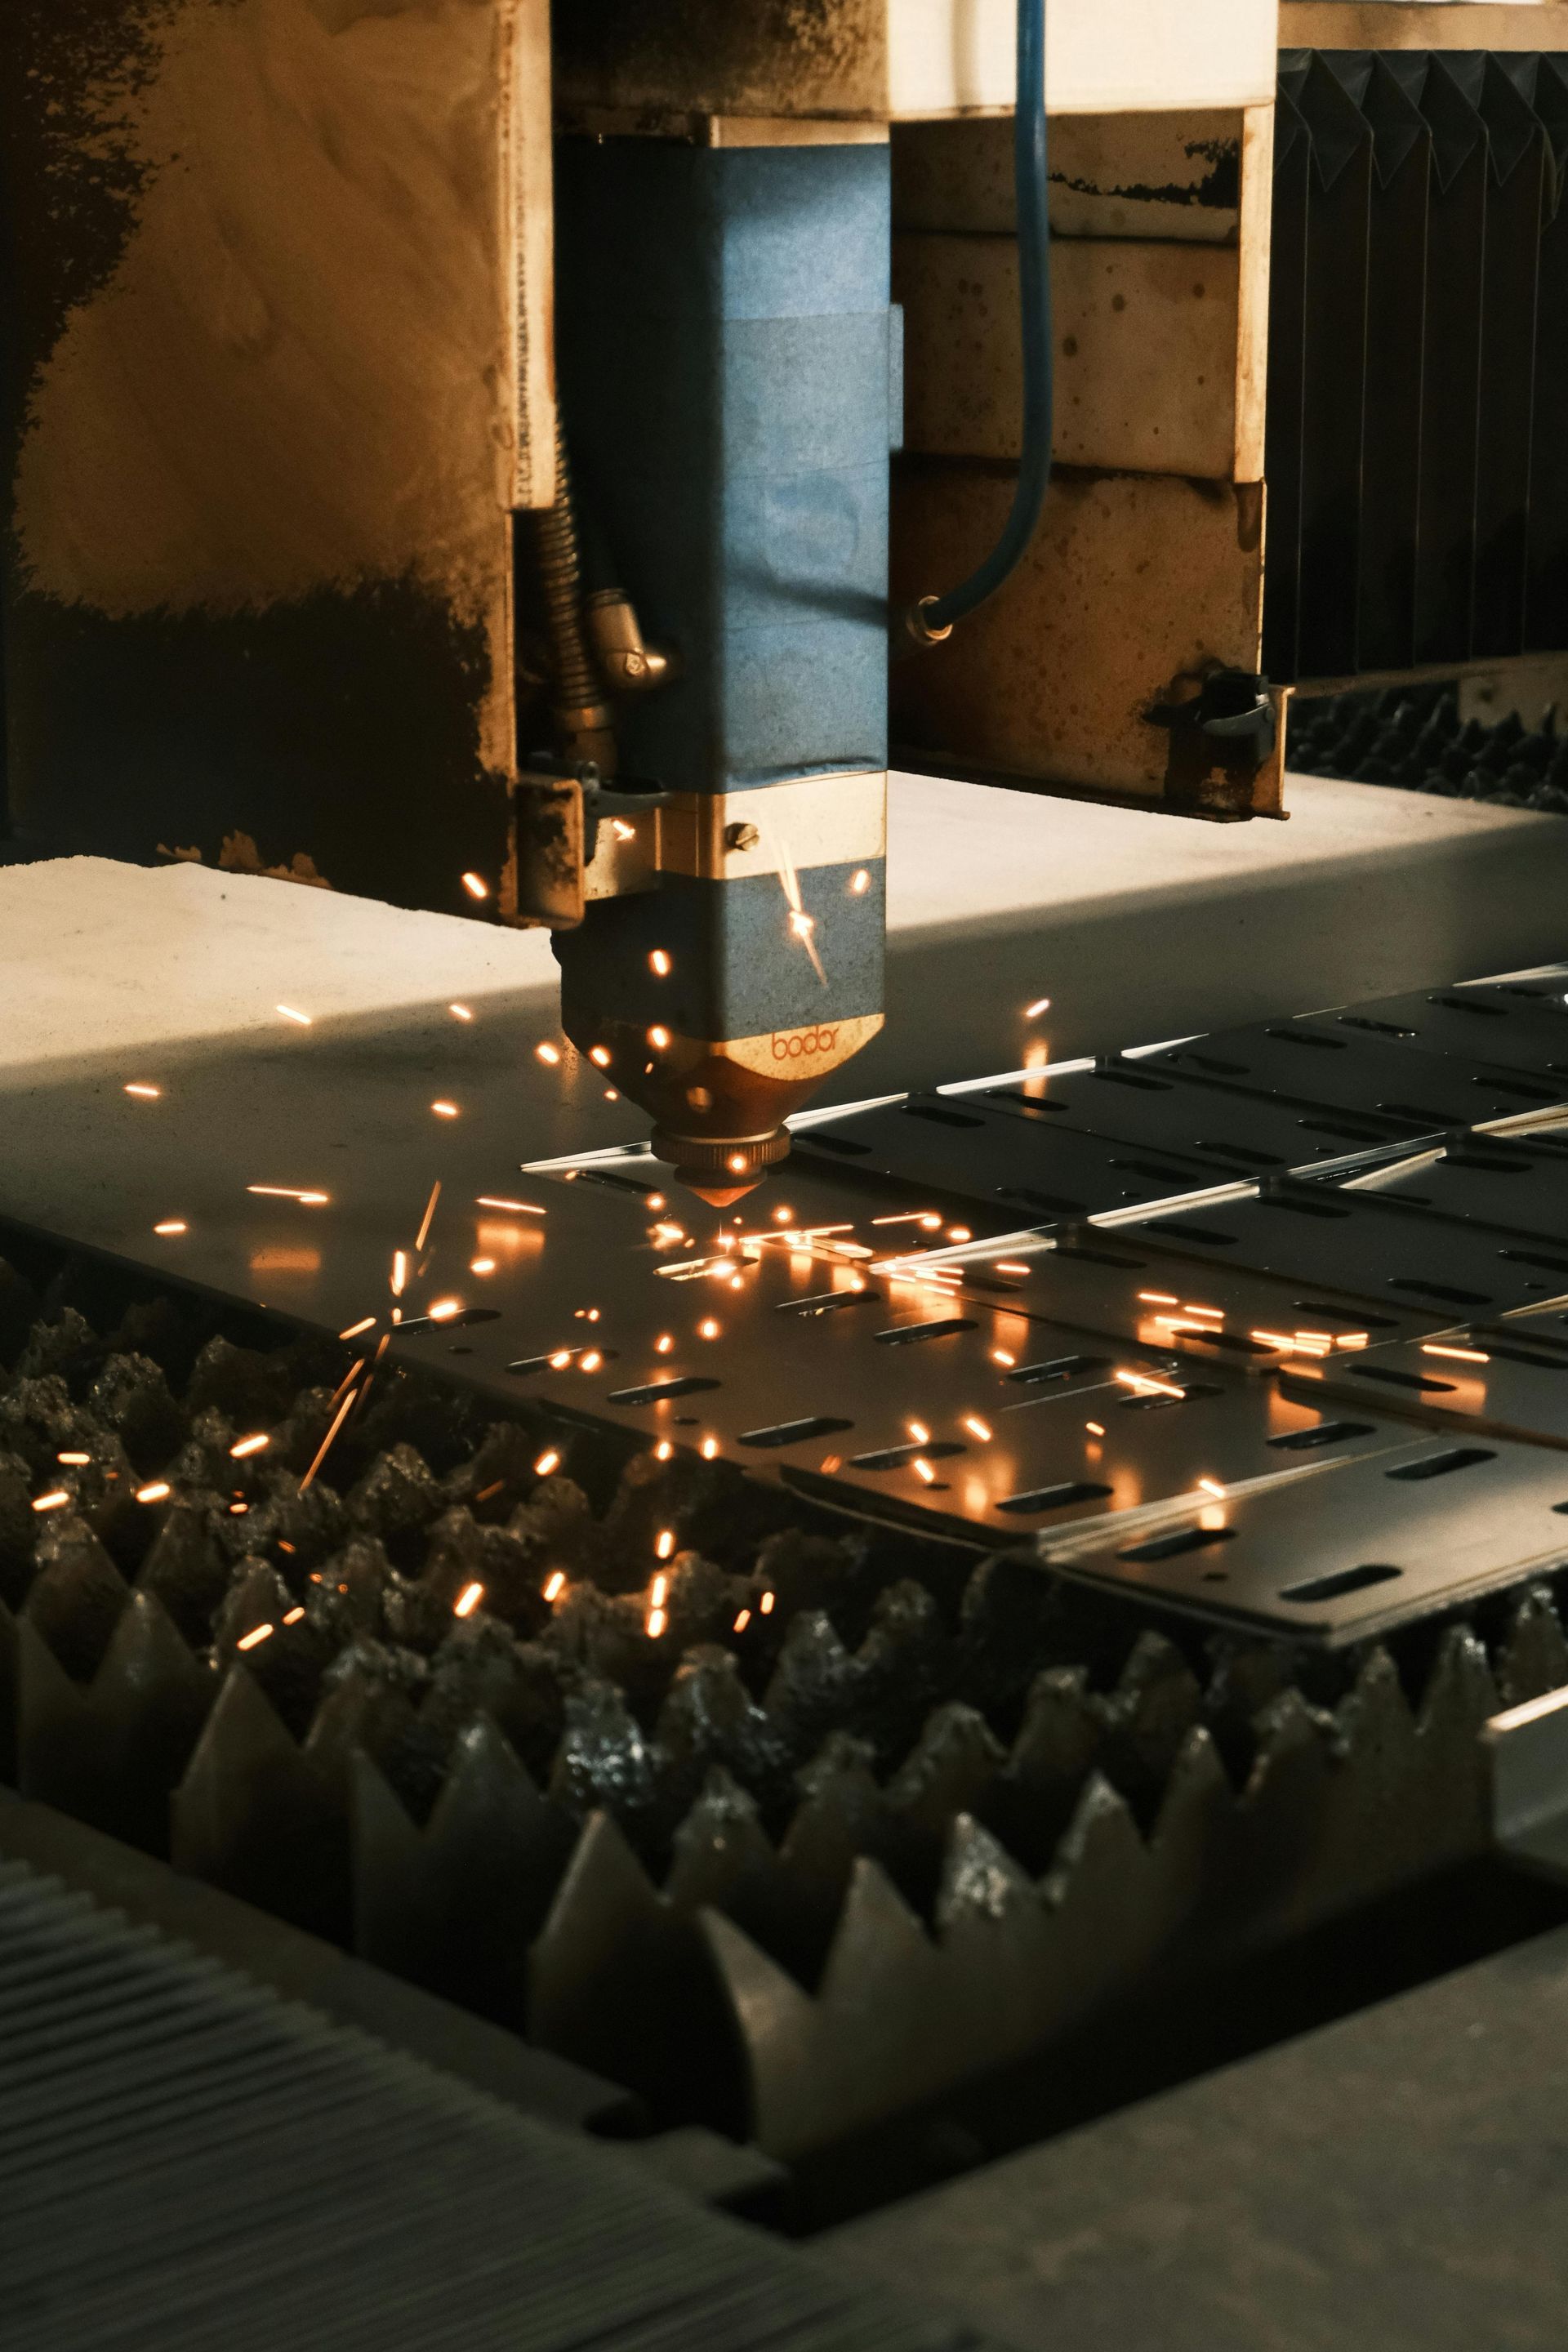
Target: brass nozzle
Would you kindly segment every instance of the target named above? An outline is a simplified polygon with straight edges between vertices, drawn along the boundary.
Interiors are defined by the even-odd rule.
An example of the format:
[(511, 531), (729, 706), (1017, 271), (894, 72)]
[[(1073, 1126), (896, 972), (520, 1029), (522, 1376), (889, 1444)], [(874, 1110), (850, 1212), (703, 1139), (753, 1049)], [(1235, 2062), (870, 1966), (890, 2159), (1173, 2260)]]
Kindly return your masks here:
[(761, 1134), (730, 1138), (696, 1137), (673, 1133), (661, 1126), (655, 1128), (649, 1146), (655, 1156), (673, 1166), (679, 1180), (711, 1206), (725, 1206), (749, 1193), (769, 1170), (788, 1158), (790, 1136), (782, 1126)]

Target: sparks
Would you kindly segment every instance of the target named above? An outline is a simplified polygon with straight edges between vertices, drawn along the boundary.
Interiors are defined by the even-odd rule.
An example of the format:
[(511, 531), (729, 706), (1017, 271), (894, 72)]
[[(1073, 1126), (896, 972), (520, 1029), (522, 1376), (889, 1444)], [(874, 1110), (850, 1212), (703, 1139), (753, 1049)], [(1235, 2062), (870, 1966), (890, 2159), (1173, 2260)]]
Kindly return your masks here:
[(848, 888), (851, 895), (864, 895), (870, 886), (870, 874), (866, 868), (859, 868), (850, 878)]
[(1013, 1368), (1016, 1362), (1016, 1355), (1000, 1348), (991, 1350), (992, 1360), (1005, 1368)]
[(910, 1437), (917, 1444), (924, 1445), (930, 1443), (931, 1433), (928, 1427), (918, 1420), (908, 1419), (905, 1425)]
[(92, 1457), (86, 1452), (70, 1451), (58, 1453), (57, 1459), (59, 1464), (66, 1466), (89, 1466)]
[(654, 1343), (654, 1351), (660, 1355), (666, 1355), (673, 1350), (675, 1343), (673, 1335), (666, 1333), (659, 1336)]
[(441, 1180), (437, 1180), (434, 1183), (416, 1237), (415, 1253), (418, 1255), (424, 1251), (431, 1228), (442, 1191)]
[(732, 1630), (737, 1633), (742, 1633), (750, 1622), (752, 1613), (749, 1608), (742, 1608), (735, 1618)]
[(650, 1605), (655, 1608), (662, 1608), (667, 1596), (668, 1579), (665, 1573), (659, 1573), (653, 1579), (650, 1590)]
[(484, 1590), (482, 1583), (473, 1581), (465, 1586), (454, 1603), (454, 1614), (461, 1619), (470, 1615), (477, 1607), (483, 1597)]
[(677, 1539), (675, 1530), (668, 1528), (660, 1531), (657, 1538), (655, 1548), (656, 1557), (662, 1560), (669, 1559), (674, 1551)]
[(281, 1622), (284, 1626), (292, 1625), (303, 1619), (306, 1613), (303, 1605), (297, 1605), (283, 1615)]
[(672, 1458), (674, 1450), (673, 1443), (668, 1440), (661, 1440), (654, 1450), (654, 1458), (658, 1461), (665, 1462)]
[(162, 1088), (150, 1083), (132, 1082), (125, 1085), (123, 1090), (126, 1095), (142, 1099), (159, 1099), (162, 1095)]
[(795, 936), (805, 940), (809, 940), (816, 928), (815, 919), (802, 908), (792, 911), (789, 919), (789, 927)]
[(647, 1634), (652, 1638), (658, 1638), (662, 1635), (667, 1622), (665, 1611), (661, 1608), (651, 1608), (648, 1613), (646, 1624)]
[(407, 1255), (405, 1252), (399, 1250), (394, 1253), (390, 1286), (394, 1297), (401, 1297), (405, 1286), (407, 1276)]
[(246, 1459), (268, 1448), (270, 1443), (270, 1436), (266, 1433), (256, 1433), (241, 1439), (229, 1448), (231, 1459)]
[(609, 1069), (613, 1057), (609, 1050), (599, 1045), (589, 1049), (589, 1057), (600, 1069)]
[(702, 1339), (710, 1341), (719, 1339), (721, 1333), (721, 1325), (714, 1319), (710, 1318), (702, 1320), (698, 1327), (698, 1334)]
[(1175, 1294), (1170, 1294), (1147, 1290), (1137, 1292), (1137, 1298), (1143, 1303), (1164, 1306), (1176, 1306), (1180, 1303)]
[(284, 1018), (299, 1025), (308, 1026), (312, 1024), (313, 1017), (297, 1009), (282, 1003), (275, 1005), (276, 1012)]
[(767, 1590), (762, 1596), (759, 1604), (760, 1613), (764, 1615), (771, 1614), (774, 1608), (776, 1595), (773, 1590)]
[(993, 1263), (993, 1270), (999, 1274), (1017, 1276), (1026, 1276), (1032, 1270), (1026, 1264), (1010, 1261), (998, 1261)]
[(1130, 1387), (1138, 1394), (1159, 1393), (1184, 1400), (1186, 1392), (1178, 1386), (1139, 1372), (1118, 1370), (1112, 1375), (1117, 1381)]
[(275, 1628), (269, 1622), (254, 1628), (237, 1640), (236, 1646), (239, 1651), (248, 1651), (258, 1646), (274, 1633)]
[(535, 1047), (536, 1057), (542, 1063), (553, 1066), (561, 1064), (562, 1056), (560, 1049), (553, 1044), (548, 1041), (542, 1041)]
[(141, 1504), (152, 1504), (167, 1498), (172, 1491), (171, 1486), (165, 1481), (157, 1481), (136, 1490), (135, 1499)]
[(368, 1316), (338, 1334), (340, 1340), (351, 1339), (374, 1328), (376, 1318), (373, 1316)]
[(548, 1359), (549, 1368), (554, 1370), (565, 1369), (572, 1361), (572, 1351), (568, 1349), (562, 1349), (554, 1352)]
[(590, 1374), (601, 1368), (604, 1360), (601, 1351), (595, 1349), (588, 1349), (580, 1359), (578, 1368), (584, 1374)]
[(662, 1051), (668, 1047), (670, 1041), (670, 1034), (664, 1026), (656, 1024), (648, 1029), (647, 1034), (649, 1045), (656, 1051)]
[(1219, 1308), (1194, 1302), (1183, 1302), (1183, 1312), (1188, 1315), (1210, 1318), (1223, 1322), (1225, 1318), (1224, 1310)]
[(990, 1426), (978, 1416), (971, 1415), (963, 1418), (961, 1424), (982, 1443), (991, 1443), (994, 1433)]
[(558, 1450), (552, 1448), (545, 1451), (533, 1464), (534, 1475), (541, 1477), (548, 1476), (558, 1467), (562, 1457)]
[(968, 1242), (973, 1237), (970, 1228), (955, 1225), (948, 1229), (948, 1240), (955, 1244)]
[(497, 1196), (477, 1196), (477, 1205), (519, 1213), (542, 1216), (549, 1213), (544, 1207)]
[(936, 1482), (936, 1472), (931, 1464), (922, 1456), (917, 1456), (911, 1465), (916, 1475), (928, 1486)]
[(68, 1506), (72, 1499), (68, 1492), (62, 1490), (56, 1490), (33, 1499), (31, 1507), (36, 1513), (45, 1513)]
[(709, 1461), (716, 1458), (720, 1451), (719, 1441), (712, 1436), (703, 1440), (700, 1450), (703, 1458)]
[(489, 897), (489, 886), (479, 874), (469, 871), (461, 876), (462, 886), (468, 895), (477, 901), (483, 901)]
[(546, 1603), (553, 1603), (564, 1587), (566, 1580), (564, 1572), (558, 1570), (550, 1576), (543, 1588), (542, 1596)]
[(261, 1184), (251, 1184), (247, 1187), (247, 1193), (258, 1196), (282, 1198), (291, 1200), (301, 1205), (318, 1206), (328, 1204), (330, 1197), (325, 1192), (297, 1188)]
[(487, 1276), (495, 1273), (496, 1262), (492, 1257), (479, 1257), (470, 1261), (469, 1271), (477, 1276)]
[(1095, 1421), (1087, 1421), (1085, 1424), (1086, 1431), (1091, 1435), (1097, 1438), (1103, 1438), (1105, 1434), (1105, 1426)]
[(1226, 1490), (1223, 1483), (1208, 1476), (1200, 1476), (1196, 1483), (1200, 1488), (1220, 1499), (1224, 1499)]
[(448, 1321), (462, 1312), (461, 1301), (453, 1297), (434, 1302), (426, 1310), (429, 1320), (437, 1322)]
[(792, 1225), (795, 1219), (792, 1209), (784, 1205), (773, 1208), (773, 1214), (774, 1222), (782, 1225)]
[(433, 1101), (430, 1107), (433, 1114), (445, 1118), (455, 1118), (460, 1115), (458, 1107), (449, 1100), (444, 1098)]
[(358, 1390), (351, 1388), (342, 1402), (314, 1458), (301, 1479), (298, 1492), (303, 1495), (311, 1486), (356, 1399)]
[(1035, 1000), (1024, 1009), (1024, 1019), (1033, 1020), (1050, 1009), (1051, 1000), (1048, 996)]
[(155, 1225), (153, 1231), (156, 1235), (167, 1237), (183, 1234), (188, 1231), (188, 1224), (184, 1220), (165, 1220)]
[(1486, 1364), (1491, 1360), (1487, 1352), (1473, 1349), (1433, 1343), (1422, 1343), (1422, 1352), (1426, 1355), (1460, 1361)]
[(461, 1003), (454, 1002), (448, 1004), (448, 1011), (454, 1018), (466, 1023), (474, 1020), (474, 1013), (470, 1007)]
[(663, 977), (668, 976), (672, 969), (671, 958), (664, 949), (656, 948), (649, 954), (648, 961), (650, 968), (657, 976)]

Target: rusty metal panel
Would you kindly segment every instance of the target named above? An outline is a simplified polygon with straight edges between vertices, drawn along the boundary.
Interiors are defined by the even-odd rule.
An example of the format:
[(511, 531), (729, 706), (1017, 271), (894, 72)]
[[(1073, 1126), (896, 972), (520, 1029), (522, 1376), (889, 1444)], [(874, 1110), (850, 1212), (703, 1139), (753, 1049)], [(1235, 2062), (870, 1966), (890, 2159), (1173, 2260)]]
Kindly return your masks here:
[[(1235, 248), (1204, 251), (1178, 242), (1056, 238), (1051, 256), (1055, 376), (1054, 456), (1062, 464), (1224, 479), (1238, 478), (1237, 410), (1239, 257)], [(1023, 404), (1017, 245), (1012, 236), (902, 232), (894, 239), (893, 289), (905, 312), (905, 448), (920, 454), (1018, 459)]]
[[(1261, 488), (1163, 477), (1058, 470), (1033, 544), (1016, 575), (948, 644), (894, 667), (893, 738), (900, 760), (947, 761), (943, 773), (973, 769), (1212, 816), (1278, 812), (1279, 767), (1237, 782), (1215, 772), (1185, 770), (1171, 732), (1149, 719), (1151, 707), (1194, 691), (1209, 667), (1258, 668), (1262, 583)], [(893, 568), (895, 602), (910, 601), (944, 581), (963, 576), (996, 536), (1012, 495), (1015, 467), (970, 460), (905, 460), (894, 472)]]
[[(1050, 134), (1050, 226), (1054, 236), (1234, 243), (1238, 234), (1242, 125), (1236, 110), (1211, 110), (1134, 114), (1067, 116), (1053, 124)], [(916, 122), (895, 126), (892, 135), (894, 219), (897, 229), (1013, 236), (1016, 224), (1012, 129), (1007, 119)]]
[(161, 7), (16, 0), (0, 32), (0, 197), (14, 276), (5, 377), (11, 774), (16, 824), (46, 843), (146, 858), (177, 853), (457, 910), (464, 868), (499, 872), (513, 751), (511, 508), (552, 498), (548, 26), (543, 0), (248, 0)]

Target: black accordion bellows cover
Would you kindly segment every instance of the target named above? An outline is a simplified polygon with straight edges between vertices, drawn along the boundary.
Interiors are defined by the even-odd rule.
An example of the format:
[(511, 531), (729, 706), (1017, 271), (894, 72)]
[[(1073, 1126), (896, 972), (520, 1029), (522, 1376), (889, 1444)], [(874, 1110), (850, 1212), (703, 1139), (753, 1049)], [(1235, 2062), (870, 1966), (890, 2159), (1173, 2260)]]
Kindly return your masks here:
[(1568, 647), (1568, 209), (1562, 201), (1568, 162), (1568, 58), (1535, 53), (1282, 51), (1276, 134), (1269, 328), (1265, 667), (1276, 680), (1330, 677)]

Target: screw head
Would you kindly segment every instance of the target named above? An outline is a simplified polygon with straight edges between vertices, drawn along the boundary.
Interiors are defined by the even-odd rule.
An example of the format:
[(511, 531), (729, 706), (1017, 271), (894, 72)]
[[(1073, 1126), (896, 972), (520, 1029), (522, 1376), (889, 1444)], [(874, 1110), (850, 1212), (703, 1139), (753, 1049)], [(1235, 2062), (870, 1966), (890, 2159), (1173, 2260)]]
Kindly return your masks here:
[(760, 840), (760, 832), (755, 824), (746, 822), (737, 822), (727, 824), (724, 834), (724, 846), (732, 851), (748, 851), (756, 847)]

